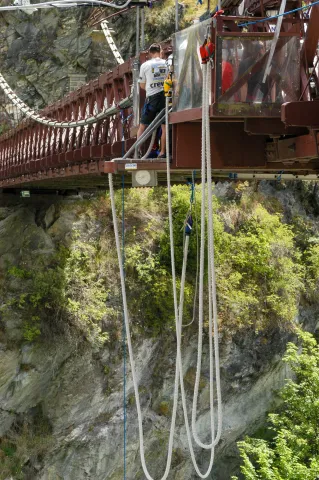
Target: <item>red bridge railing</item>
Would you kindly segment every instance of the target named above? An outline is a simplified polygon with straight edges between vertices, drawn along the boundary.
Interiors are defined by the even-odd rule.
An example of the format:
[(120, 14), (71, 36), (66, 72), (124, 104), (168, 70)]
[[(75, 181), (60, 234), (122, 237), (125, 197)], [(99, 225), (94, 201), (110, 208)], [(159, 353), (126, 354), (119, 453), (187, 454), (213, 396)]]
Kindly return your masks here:
[[(10, 178), (33, 173), (43, 170), (70, 165), (87, 160), (108, 159), (112, 157), (121, 155), (124, 139), (126, 148), (132, 134), (131, 128), (133, 124), (132, 107), (123, 110), (119, 109), (117, 113), (94, 124), (67, 129), (46, 126), (31, 120), (25, 120), (17, 127), (0, 136), (0, 181)], [(40, 114), (58, 121), (69, 121), (79, 120), (92, 116), (117, 104), (131, 94), (133, 79), (132, 70), (133, 60), (131, 59), (110, 72), (102, 74), (98, 79), (92, 81), (66, 96), (61, 100), (43, 110)], [(140, 62), (144, 62), (146, 56), (143, 52), (140, 56)]]

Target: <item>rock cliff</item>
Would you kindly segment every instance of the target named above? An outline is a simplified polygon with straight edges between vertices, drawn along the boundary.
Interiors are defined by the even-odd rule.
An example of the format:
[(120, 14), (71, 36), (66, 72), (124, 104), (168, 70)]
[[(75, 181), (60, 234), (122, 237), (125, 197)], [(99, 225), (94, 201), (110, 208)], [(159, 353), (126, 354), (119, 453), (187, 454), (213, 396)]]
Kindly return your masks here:
[[(0, 287), (1, 291), (0, 332), (0, 455), (4, 461), (0, 479), (65, 480), (119, 480), (123, 478), (123, 356), (121, 334), (121, 305), (116, 260), (108, 253), (113, 247), (113, 237), (108, 200), (93, 198), (30, 198), (22, 202), (2, 196), (0, 212)], [(287, 341), (294, 337), (291, 328), (273, 327), (259, 332), (250, 327), (236, 331), (235, 326), (232, 332), (222, 329), (220, 342), (224, 425), (222, 439), (216, 451), (216, 461), (211, 478), (225, 480), (238, 471), (238, 454), (235, 442), (245, 434), (252, 434), (264, 425), (266, 413), (277, 404), (276, 392), (289, 374), (281, 361)], [(144, 418), (146, 457), (151, 474), (159, 479), (164, 469), (171, 412), (176, 346), (173, 333), (169, 329), (155, 335), (147, 327), (134, 330), (133, 340)], [(314, 229), (318, 228), (316, 187), (278, 186), (260, 182), (257, 193), (267, 202), (281, 209), (283, 222), (298, 216)], [(140, 463), (135, 403), (130, 373), (128, 368), (126, 391), (127, 413), (127, 479), (145, 479)], [(179, 406), (170, 479), (188, 480), (197, 478), (193, 470), (188, 450), (181, 404)], [(61, 267), (55, 256), (63, 248), (76, 252), (70, 264), (64, 263), (63, 275), (72, 277), (64, 285), (64, 295), (81, 288), (81, 296), (74, 297), (65, 317), (59, 315), (59, 303), (52, 303), (52, 293), (46, 290), (49, 272), (51, 290), (58, 285), (51, 280)], [(184, 373), (189, 408), (191, 404), (197, 349), (196, 324), (184, 331), (183, 344)], [(208, 351), (204, 349), (197, 425), (202, 440), (209, 441), (209, 418)], [(296, 321), (315, 332), (319, 313), (318, 304), (313, 301), (299, 303)], [(138, 225), (141, 201), (138, 189), (127, 220), (127, 230), (136, 234), (134, 244), (138, 243), (146, 224)], [(98, 324), (107, 341), (97, 343), (90, 327), (84, 328), (83, 322), (91, 319), (82, 302), (89, 302), (96, 315), (103, 310)], [(221, 199), (234, 193), (233, 185), (219, 184), (214, 191)], [(204, 469), (208, 461), (207, 453), (196, 450), (200, 467)], [(81, 270), (94, 256), (94, 264), (85, 270), (86, 280), (80, 284)], [(104, 290), (108, 292), (101, 305), (88, 294), (101, 295)], [(81, 306), (82, 313), (75, 309), (76, 299)], [(58, 297), (61, 306), (66, 299)], [(102, 277), (102, 289), (97, 288)]]
[[(92, 8), (85, 7), (68, 10), (59, 9), (45, 10), (40, 10), (30, 15), (24, 12), (0, 13), (0, 59), (1, 71), (12, 88), (29, 106), (41, 108), (61, 98), (69, 92), (71, 82), (71, 89), (75, 88), (72, 76), (80, 76), (82, 83), (97, 77), (100, 73), (105, 72), (116, 66), (116, 62), (101, 31), (97, 36), (94, 32), (99, 26), (90, 27), (88, 23)], [(173, 7), (169, 7), (161, 12), (161, 8), (155, 5), (152, 9), (146, 9), (145, 38), (146, 44), (150, 44), (153, 40), (159, 41), (169, 37), (174, 30)], [(114, 29), (114, 39), (124, 59), (132, 57), (135, 53), (135, 27), (136, 9), (111, 20), (110, 26)], [(114, 13), (113, 9), (108, 9), (109, 14)]]

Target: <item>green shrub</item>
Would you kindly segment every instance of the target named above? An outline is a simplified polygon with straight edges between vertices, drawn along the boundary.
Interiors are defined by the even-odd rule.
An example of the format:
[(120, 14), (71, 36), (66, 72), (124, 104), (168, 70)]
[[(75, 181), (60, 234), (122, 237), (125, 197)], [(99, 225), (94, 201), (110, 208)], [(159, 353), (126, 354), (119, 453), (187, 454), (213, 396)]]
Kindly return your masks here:
[[(261, 203), (264, 199), (258, 194), (252, 193), (249, 185), (243, 184), (236, 201), (218, 201), (214, 197), (214, 232), (216, 273), (219, 317), (223, 328), (231, 331), (253, 326), (255, 330), (281, 325), (286, 326), (292, 323), (297, 313), (298, 302), (304, 289), (304, 277), (305, 273), (304, 258), (295, 244), (295, 232), (293, 227), (282, 222), (281, 213), (276, 213), (276, 208), (280, 209), (278, 203), (268, 201), (269, 212)], [(126, 275), (131, 309), (137, 322), (142, 322), (156, 331), (165, 324), (173, 325), (174, 315), (171, 280), (171, 264), (166, 201), (167, 197), (166, 190), (159, 187), (156, 189), (130, 190), (126, 198), (126, 215), (136, 219), (133, 225), (126, 220)], [(183, 254), (183, 231), (190, 205), (190, 188), (184, 185), (172, 186), (172, 203), (176, 271), (178, 279), (181, 273)], [(186, 314), (190, 311), (194, 289), (196, 273), (198, 248), (196, 229), (200, 227), (200, 211), (201, 189), (196, 187), (196, 213), (193, 205), (194, 231), (190, 238), (185, 294)], [(205, 276), (205, 305), (207, 305), (207, 270)], [(226, 217), (228, 225), (226, 232), (225, 225)], [(138, 204), (134, 206), (136, 196)], [(207, 227), (205, 238), (207, 244)]]
[(17, 480), (22, 480), (26, 477), (22, 469), (26, 463), (37, 463), (43, 459), (43, 457), (53, 444), (53, 439), (50, 424), (41, 416), (32, 424), (25, 422), (21, 425), (15, 425), (5, 437), (0, 439), (0, 478), (4, 480), (11, 477)]
[(319, 438), (318, 429), (319, 407), (319, 348), (315, 339), (308, 333), (299, 331), (299, 336), (302, 348), (301, 353), (298, 345), (289, 343), (284, 360), (291, 368), (295, 375), (295, 381), (291, 380), (287, 381), (281, 393), (283, 404), (280, 412), (269, 416), (273, 433), (273, 440), (269, 441), (257, 438), (247, 438), (238, 444), (242, 460), (241, 472), (246, 480), (317, 480), (319, 473)]
[[(213, 198), (215, 257), (219, 321), (222, 329), (231, 332), (244, 328), (261, 329), (278, 326), (289, 326), (294, 321), (300, 297), (305, 291), (309, 298), (316, 296), (319, 267), (319, 249), (311, 225), (305, 225), (301, 218), (295, 218), (291, 226), (283, 223), (280, 204), (270, 199), (265, 200), (246, 183), (234, 184), (231, 200)], [(9, 268), (8, 275), (23, 281), (23, 291), (5, 304), (22, 311), (24, 319), (24, 338), (32, 342), (50, 325), (70, 325), (98, 348), (109, 338), (105, 328), (116, 329), (115, 338), (119, 337), (119, 323), (122, 313), (118, 266), (113, 233), (109, 197), (92, 200), (80, 202), (72, 207), (85, 226), (81, 232), (74, 230), (68, 247), (62, 246), (48, 264), (27, 270), (18, 266)], [(169, 238), (167, 191), (165, 187), (126, 189), (124, 197), (125, 217), (125, 253), (126, 281), (130, 314), (134, 328), (146, 329), (152, 335), (174, 328), (174, 309)], [(184, 226), (190, 207), (190, 188), (186, 185), (174, 185), (172, 189), (172, 202), (177, 289), (183, 262)], [(195, 203), (191, 209), (194, 221), (193, 233), (190, 237), (185, 289), (185, 324), (191, 318), (198, 259), (199, 243), (201, 188), (196, 186)], [(116, 207), (121, 225), (122, 191), (116, 192)], [(204, 303), (207, 311), (207, 258), (205, 258)], [(205, 241), (207, 247), (207, 227)]]
[(219, 311), (223, 321), (237, 329), (241, 326), (251, 324), (257, 329), (276, 324), (284, 325), (293, 321), (297, 311), (298, 300), (303, 289), (303, 281), (304, 269), (301, 263), (301, 256), (294, 244), (294, 235), (291, 227), (282, 223), (279, 215), (270, 213), (263, 207), (257, 203), (241, 222), (237, 229), (232, 233), (222, 233), (223, 241), (216, 245), (217, 271), (217, 285), (219, 300)]

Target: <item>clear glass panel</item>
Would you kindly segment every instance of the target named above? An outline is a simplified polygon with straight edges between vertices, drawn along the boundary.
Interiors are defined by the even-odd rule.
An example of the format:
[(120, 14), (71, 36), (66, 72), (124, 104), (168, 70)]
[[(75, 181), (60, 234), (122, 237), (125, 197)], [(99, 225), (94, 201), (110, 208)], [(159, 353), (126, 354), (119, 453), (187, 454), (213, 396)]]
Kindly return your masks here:
[(200, 23), (174, 34), (174, 87), (173, 110), (177, 111), (201, 107), (202, 83), (202, 77), (201, 60), (199, 52), (199, 48), (203, 43), (206, 36), (210, 31), (211, 18), (208, 20)]
[(271, 108), (286, 102), (299, 100), (300, 58), (300, 44), (298, 36), (283, 36), (279, 38), (273, 56), (270, 51), (273, 38), (257, 37), (230, 37), (218, 37), (217, 56), (216, 96), (218, 105), (217, 112), (228, 115), (246, 115), (249, 110), (251, 115), (264, 115), (266, 105)]
[(132, 74), (133, 78), (133, 126), (138, 126), (140, 122), (140, 89), (138, 81), (139, 75), (139, 63), (137, 59), (134, 59), (133, 66)]

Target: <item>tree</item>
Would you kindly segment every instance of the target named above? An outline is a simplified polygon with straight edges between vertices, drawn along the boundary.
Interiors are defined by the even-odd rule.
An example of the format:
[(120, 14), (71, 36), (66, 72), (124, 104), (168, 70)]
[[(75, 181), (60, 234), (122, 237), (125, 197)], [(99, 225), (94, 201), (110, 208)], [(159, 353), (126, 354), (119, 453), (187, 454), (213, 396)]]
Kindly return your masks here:
[[(283, 401), (283, 405), (278, 413), (269, 415), (270, 427), (273, 434), (273, 441), (268, 441), (261, 439), (248, 437), (238, 445), (243, 463), (241, 467), (241, 471), (245, 480), (319, 480), (319, 347), (314, 337), (306, 332), (298, 331), (298, 336), (300, 340), (300, 347), (289, 342), (284, 360), (291, 368), (295, 375), (294, 380), (288, 380), (280, 395)], [(236, 476), (231, 480), (238, 480)]]

